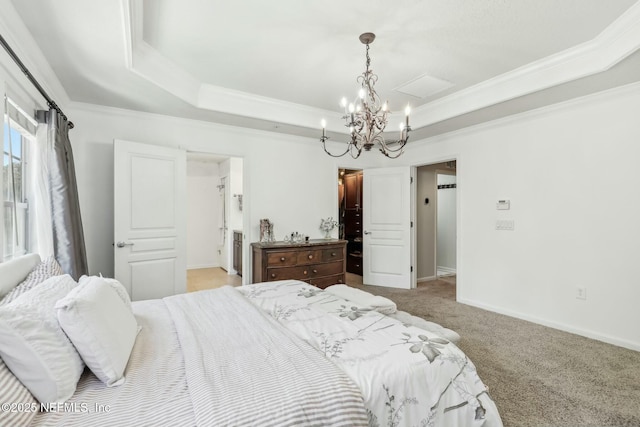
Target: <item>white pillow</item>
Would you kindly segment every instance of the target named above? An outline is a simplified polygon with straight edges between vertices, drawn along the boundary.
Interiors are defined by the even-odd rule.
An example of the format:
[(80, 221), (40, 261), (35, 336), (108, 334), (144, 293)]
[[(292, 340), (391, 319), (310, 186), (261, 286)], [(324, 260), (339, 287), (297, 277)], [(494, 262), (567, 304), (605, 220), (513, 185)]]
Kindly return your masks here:
[(122, 300), (129, 308), (132, 312), (132, 307), (131, 300), (129, 294), (124, 286), (117, 279), (111, 278), (105, 278), (101, 276), (89, 276), (83, 275), (79, 281), (80, 286), (85, 284), (92, 280), (97, 279), (102, 279), (114, 289), (118, 295)]
[(124, 382), (124, 372), (139, 329), (131, 309), (121, 297), (105, 279), (96, 276), (86, 278), (80, 285), (56, 304), (58, 321), (75, 346), (85, 363), (100, 380), (110, 387), (119, 385)]
[[(64, 273), (59, 264), (53, 256), (50, 256), (36, 265), (21, 283), (14, 288), (0, 301), (0, 305), (7, 304), (14, 300), (24, 293), (30, 290), (36, 286), (42, 283), (47, 279), (53, 276), (63, 275)], [(35, 258), (39, 258), (36, 254)], [(33, 256), (34, 254), (29, 255)]]
[(84, 364), (71, 342), (58, 323), (54, 306), (57, 300), (67, 295), (77, 284), (69, 275), (53, 276), (20, 296), (10, 303), (0, 307), (0, 355), (13, 374), (24, 384), (38, 401), (45, 403), (62, 403), (72, 396), (84, 368)]

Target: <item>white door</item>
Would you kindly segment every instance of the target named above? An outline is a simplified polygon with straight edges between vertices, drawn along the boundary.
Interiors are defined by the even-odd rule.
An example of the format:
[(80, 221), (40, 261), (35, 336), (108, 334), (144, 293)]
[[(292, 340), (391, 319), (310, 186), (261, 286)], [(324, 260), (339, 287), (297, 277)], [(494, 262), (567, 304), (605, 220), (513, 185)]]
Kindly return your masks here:
[(115, 276), (128, 290), (133, 300), (151, 299), (186, 292), (186, 152), (182, 150), (119, 140), (114, 140), (114, 244)]
[(365, 284), (408, 289), (413, 288), (412, 260), (411, 205), (411, 167), (395, 167), (394, 168), (364, 169), (363, 175), (363, 280)]

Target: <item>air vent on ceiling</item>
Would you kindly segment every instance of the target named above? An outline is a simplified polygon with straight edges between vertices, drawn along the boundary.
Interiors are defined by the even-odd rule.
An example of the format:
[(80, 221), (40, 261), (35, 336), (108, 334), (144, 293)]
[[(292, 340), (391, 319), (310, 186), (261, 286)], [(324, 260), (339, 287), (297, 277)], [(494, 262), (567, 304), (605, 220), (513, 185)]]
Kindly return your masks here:
[(424, 74), (394, 89), (395, 91), (419, 98), (425, 98), (455, 86), (455, 84), (444, 80), (433, 77), (427, 74)]

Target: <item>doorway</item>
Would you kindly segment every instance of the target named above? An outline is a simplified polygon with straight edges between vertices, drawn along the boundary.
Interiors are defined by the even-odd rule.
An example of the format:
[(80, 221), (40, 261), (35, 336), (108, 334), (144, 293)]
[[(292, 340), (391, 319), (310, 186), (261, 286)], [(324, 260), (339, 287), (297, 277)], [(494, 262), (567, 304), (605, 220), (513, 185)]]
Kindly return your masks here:
[(242, 272), (236, 270), (234, 266), (243, 264), (234, 262), (234, 242), (233, 235), (243, 235), (242, 187), (243, 161), (239, 158), (202, 153), (188, 152), (187, 157), (187, 291), (195, 291), (220, 287), (226, 285), (240, 286)]
[(457, 257), (457, 205), (457, 185), (456, 181), (457, 169), (457, 163), (455, 160), (417, 167), (417, 192), (416, 215), (416, 247), (417, 279), (418, 285), (436, 281), (456, 285), (457, 269), (456, 261)]
[(338, 170), (338, 206), (339, 238), (347, 241), (346, 280), (346, 284), (351, 285), (363, 285), (363, 232), (362, 223), (363, 205), (362, 201), (363, 187), (363, 171), (360, 169), (346, 169), (342, 168)]
[(437, 194), (436, 235), (436, 274), (437, 278), (441, 278), (456, 275), (456, 187), (457, 189), (455, 170), (451, 173), (442, 173), (436, 170)]

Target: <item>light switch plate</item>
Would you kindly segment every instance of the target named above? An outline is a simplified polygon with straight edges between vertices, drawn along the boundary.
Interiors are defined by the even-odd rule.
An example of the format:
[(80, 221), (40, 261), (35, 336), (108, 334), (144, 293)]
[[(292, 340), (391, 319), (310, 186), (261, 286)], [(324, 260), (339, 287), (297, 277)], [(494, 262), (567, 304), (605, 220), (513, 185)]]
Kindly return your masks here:
[(510, 200), (498, 200), (496, 204), (496, 209), (499, 210), (509, 210), (510, 208)]

